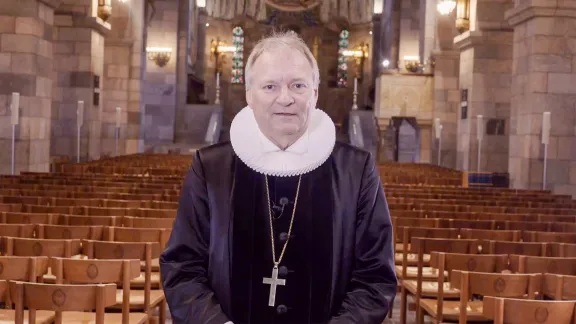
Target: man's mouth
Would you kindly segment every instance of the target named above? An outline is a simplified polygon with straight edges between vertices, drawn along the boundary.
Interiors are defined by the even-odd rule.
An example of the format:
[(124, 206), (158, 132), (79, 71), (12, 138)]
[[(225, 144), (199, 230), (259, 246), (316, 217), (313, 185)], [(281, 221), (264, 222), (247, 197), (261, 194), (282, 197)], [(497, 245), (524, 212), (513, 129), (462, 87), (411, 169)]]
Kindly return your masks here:
[(297, 114), (291, 113), (275, 113), (276, 115), (285, 116), (294, 116)]

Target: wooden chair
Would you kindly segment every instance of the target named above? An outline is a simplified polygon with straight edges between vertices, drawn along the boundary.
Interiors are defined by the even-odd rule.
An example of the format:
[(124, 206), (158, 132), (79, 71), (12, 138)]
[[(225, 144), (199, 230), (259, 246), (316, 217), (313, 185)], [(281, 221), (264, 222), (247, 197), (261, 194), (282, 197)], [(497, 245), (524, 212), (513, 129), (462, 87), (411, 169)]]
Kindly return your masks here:
[[(400, 323), (405, 324), (407, 312), (407, 299), (408, 295), (413, 295), (415, 304), (418, 305), (421, 298), (437, 298), (439, 290), (439, 285), (445, 285), (439, 281), (435, 280), (438, 276), (437, 268), (431, 267), (435, 278), (425, 277), (423, 273), (424, 266), (423, 257), (426, 254), (430, 255), (434, 252), (447, 251), (458, 253), (470, 253), (475, 246), (475, 240), (445, 239), (424, 238), (414, 237), (411, 243), (411, 252), (416, 252), (417, 258), (417, 271), (416, 280), (403, 279), (401, 283), (401, 308)], [(445, 298), (459, 298), (459, 290), (453, 290), (446, 286)]]
[[(166, 319), (166, 301), (162, 290), (151, 290), (151, 259), (159, 256), (161, 252), (160, 243), (142, 242), (109, 242), (101, 241), (83, 240), (83, 245), (84, 253), (90, 259), (137, 259), (145, 262), (144, 281), (144, 290), (131, 290), (130, 297), (130, 310), (142, 310), (146, 312), (151, 319), (152, 315), (152, 310), (157, 307), (159, 308), (159, 314), (160, 324), (164, 324)], [(119, 289), (118, 302), (113, 308), (121, 308), (122, 300), (122, 293)]]
[[(462, 300), (462, 296), (469, 296), (462, 293), (462, 287), (458, 284), (454, 284), (454, 276), (456, 276), (458, 271), (464, 270), (488, 273), (497, 273), (502, 271), (505, 267), (507, 263), (507, 255), (487, 255), (469, 254), (436, 252), (431, 252), (431, 265), (438, 269), (439, 275), (437, 281), (438, 291), (436, 295), (437, 299), (419, 299), (417, 306), (417, 322), (422, 323), (426, 314), (433, 318), (435, 322), (439, 323), (445, 320), (454, 320), (458, 314), (459, 301), (445, 301), (445, 298), (453, 297), (453, 291), (456, 290), (460, 292), (460, 300)], [(445, 294), (446, 285), (444, 284), (446, 280), (445, 276), (447, 273), (450, 284)], [(477, 303), (472, 305), (477, 306)]]
[(575, 311), (576, 301), (547, 301), (492, 297), (486, 296), (483, 301), (483, 316), (494, 321), (494, 324), (524, 324), (528, 323), (551, 324), (574, 324)]
[(63, 311), (75, 311), (96, 310), (95, 324), (105, 324), (105, 307), (116, 304), (116, 287), (114, 284), (82, 285), (59, 285), (14, 281), (10, 283), (10, 293), (12, 298), (15, 302), (15, 324), (24, 324), (24, 308), (28, 308), (31, 312), (36, 310), (55, 311), (55, 324), (63, 324)]
[[(83, 260), (64, 258), (51, 258), (51, 268), (54, 269), (57, 284), (97, 284), (122, 283), (122, 313), (105, 313), (105, 323), (139, 324), (148, 322), (148, 315), (144, 313), (130, 313), (130, 281), (140, 275), (140, 260)], [(94, 320), (95, 313), (89, 312), (65, 312), (63, 315), (63, 323), (82, 323)]]
[[(396, 274), (399, 279), (415, 279), (417, 267), (407, 265), (410, 259), (414, 264), (417, 262), (415, 253), (408, 253), (410, 250), (410, 244), (412, 237), (435, 238), (457, 238), (459, 230), (457, 229), (435, 228), (413, 227), (398, 228), (402, 231), (401, 241), (403, 245), (402, 252), (403, 254), (402, 265), (395, 267)], [(423, 255), (423, 261), (425, 265), (429, 264), (429, 255)], [(433, 274), (430, 278), (434, 278), (438, 275)]]
[[(1, 270), (0, 275), (0, 295), (7, 306), (12, 307), (12, 299), (8, 291), (8, 281), (20, 281), (37, 282), (47, 272), (48, 264), (48, 257), (29, 257), (7, 256), (0, 256), (0, 266)], [(29, 322), (50, 323), (54, 320), (54, 313), (49, 311), (25, 311), (24, 316)], [(15, 311), (12, 309), (0, 309), (0, 322), (11, 323), (15, 323)]]
[[(469, 321), (474, 322), (481, 322), (489, 320), (483, 316), (483, 305), (482, 301), (469, 301), (474, 295), (500, 297), (535, 299), (537, 290), (539, 291), (541, 284), (541, 274), (515, 274), (487, 273), (463, 271), (455, 271), (451, 274), (451, 284), (460, 287), (461, 298), (458, 307), (452, 308), (456, 313), (459, 324), (465, 324)], [(447, 313), (446, 317), (450, 318), (452, 314)]]

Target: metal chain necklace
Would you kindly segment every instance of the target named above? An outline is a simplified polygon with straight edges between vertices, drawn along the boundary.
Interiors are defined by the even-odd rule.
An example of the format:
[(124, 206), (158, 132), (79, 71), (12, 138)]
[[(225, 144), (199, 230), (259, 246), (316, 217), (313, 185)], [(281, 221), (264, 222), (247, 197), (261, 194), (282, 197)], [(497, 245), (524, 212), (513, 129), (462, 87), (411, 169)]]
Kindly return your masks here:
[(278, 279), (278, 266), (282, 260), (283, 257), (290, 238), (297, 205), (302, 175), (299, 176), (294, 203), (294, 205), (286, 240), (280, 254), (278, 261), (276, 261), (275, 247), (273, 226), (273, 222), (272, 209), (270, 203), (270, 197), (268, 179), (266, 174), (265, 176), (266, 188), (270, 226), (271, 245), (272, 249), (273, 263), (274, 263), (271, 278), (263, 277), (263, 284), (270, 284), (269, 306), (274, 306), (275, 304), (276, 289), (278, 285), (286, 285), (285, 279)]

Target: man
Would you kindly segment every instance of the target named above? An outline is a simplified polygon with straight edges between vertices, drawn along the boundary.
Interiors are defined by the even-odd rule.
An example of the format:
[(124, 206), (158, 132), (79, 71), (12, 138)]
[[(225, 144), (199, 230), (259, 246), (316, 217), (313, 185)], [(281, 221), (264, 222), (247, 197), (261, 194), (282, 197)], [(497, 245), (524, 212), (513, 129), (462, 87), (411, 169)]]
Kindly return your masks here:
[(329, 117), (315, 106), (318, 98), (319, 73), (317, 63), (304, 42), (294, 32), (272, 36), (259, 42), (248, 59), (246, 67), (246, 97), (248, 105), (235, 116), (230, 129), (231, 141), (200, 149), (195, 155), (191, 168), (185, 179), (173, 232), (160, 261), (164, 290), (174, 323), (224, 324), (229, 323), (347, 323), (380, 324), (384, 319), (396, 293), (397, 283), (394, 271), (391, 224), (387, 204), (377, 169), (368, 152), (335, 141), (335, 126)]

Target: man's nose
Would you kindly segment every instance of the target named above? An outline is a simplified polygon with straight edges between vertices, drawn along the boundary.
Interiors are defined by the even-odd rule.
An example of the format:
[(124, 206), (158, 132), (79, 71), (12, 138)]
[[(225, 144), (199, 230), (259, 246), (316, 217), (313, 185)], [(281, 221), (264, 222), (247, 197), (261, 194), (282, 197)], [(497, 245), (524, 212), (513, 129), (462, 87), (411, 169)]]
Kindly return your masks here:
[(279, 96), (277, 99), (277, 101), (279, 104), (287, 106), (293, 103), (294, 101), (294, 99), (288, 88), (289, 87), (283, 86), (281, 89)]

